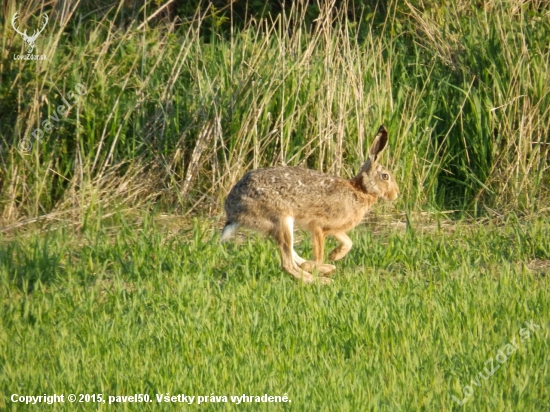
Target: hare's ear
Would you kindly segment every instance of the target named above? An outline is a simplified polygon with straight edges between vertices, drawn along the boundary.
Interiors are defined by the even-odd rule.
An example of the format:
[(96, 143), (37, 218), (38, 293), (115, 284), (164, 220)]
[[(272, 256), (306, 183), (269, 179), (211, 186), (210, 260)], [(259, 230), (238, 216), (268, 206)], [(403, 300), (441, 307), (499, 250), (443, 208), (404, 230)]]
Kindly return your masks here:
[(371, 164), (374, 164), (377, 160), (379, 153), (386, 147), (388, 140), (388, 136), (387, 131), (383, 125), (381, 125), (375, 138), (369, 150), (369, 157)]

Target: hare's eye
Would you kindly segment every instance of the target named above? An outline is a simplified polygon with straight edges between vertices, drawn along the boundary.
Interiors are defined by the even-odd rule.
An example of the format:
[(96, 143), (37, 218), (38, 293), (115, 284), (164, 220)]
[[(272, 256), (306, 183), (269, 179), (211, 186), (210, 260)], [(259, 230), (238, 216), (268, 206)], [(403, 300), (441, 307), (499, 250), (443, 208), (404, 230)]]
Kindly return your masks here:
[(389, 180), (389, 174), (385, 173), (382, 173), (381, 176), (383, 180)]

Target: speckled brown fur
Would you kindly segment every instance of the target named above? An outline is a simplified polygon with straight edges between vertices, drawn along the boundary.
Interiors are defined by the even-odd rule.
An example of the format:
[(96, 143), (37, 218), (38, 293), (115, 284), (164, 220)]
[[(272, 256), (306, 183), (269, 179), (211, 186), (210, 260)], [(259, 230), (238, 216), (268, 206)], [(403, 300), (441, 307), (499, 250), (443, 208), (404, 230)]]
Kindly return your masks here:
[[(335, 266), (322, 263), (324, 255), (324, 240), (326, 236), (334, 236), (340, 244), (329, 255), (330, 260), (337, 260), (343, 258), (351, 248), (351, 241), (345, 233), (359, 224), (365, 214), (379, 198), (393, 201), (399, 194), (398, 187), (388, 170), (378, 163), (378, 155), (385, 147), (388, 139), (386, 129), (381, 126), (369, 151), (369, 157), (357, 175), (350, 180), (328, 175), (321, 172), (299, 167), (274, 167), (251, 170), (231, 189), (225, 204), (227, 223), (222, 234), (222, 241), (230, 238), (241, 225), (270, 235), (279, 244), (283, 269), (296, 278), (308, 283), (312, 282), (316, 279), (308, 272), (315, 269), (321, 274), (327, 276), (335, 270)], [(293, 250), (293, 225), (312, 233), (314, 261), (308, 261), (298, 256)], [(331, 280), (321, 276), (320, 281), (327, 284)]]

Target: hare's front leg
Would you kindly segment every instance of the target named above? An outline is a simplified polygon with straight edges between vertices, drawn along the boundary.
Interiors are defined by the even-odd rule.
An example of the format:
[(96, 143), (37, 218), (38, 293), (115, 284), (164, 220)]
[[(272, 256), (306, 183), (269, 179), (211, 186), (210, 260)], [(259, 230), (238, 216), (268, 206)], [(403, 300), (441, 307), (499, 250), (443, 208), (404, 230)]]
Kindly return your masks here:
[(311, 271), (315, 269), (324, 276), (330, 275), (335, 271), (336, 267), (330, 264), (323, 264), (324, 250), (324, 243), (325, 237), (324, 233), (321, 228), (318, 227), (311, 230), (312, 235), (313, 249), (313, 253), (314, 261), (303, 261), (299, 264), (300, 268), (306, 270)]
[(335, 261), (343, 258), (351, 249), (353, 244), (351, 240), (345, 232), (341, 232), (333, 234), (333, 235), (340, 244), (329, 254), (329, 259)]

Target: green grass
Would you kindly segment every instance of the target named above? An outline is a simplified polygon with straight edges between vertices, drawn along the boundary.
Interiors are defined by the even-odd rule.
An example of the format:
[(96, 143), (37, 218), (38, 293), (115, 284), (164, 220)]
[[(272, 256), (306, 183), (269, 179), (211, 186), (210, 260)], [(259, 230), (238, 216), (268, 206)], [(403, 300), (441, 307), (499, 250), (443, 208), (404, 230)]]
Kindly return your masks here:
[[(543, 218), (520, 222), (512, 216), (499, 224), (438, 226), (401, 230), (382, 227), (376, 234), (365, 228), (353, 232), (354, 248), (338, 266), (335, 282), (331, 286), (301, 285), (280, 270), (275, 245), (253, 234), (225, 246), (217, 242), (219, 232), (208, 224), (196, 222), (192, 229), (173, 232), (147, 217), (139, 228), (125, 224), (113, 229), (85, 229), (81, 235), (62, 230), (7, 239), (0, 246), (0, 289), (2, 297), (0, 348), (2, 407), (19, 410), (9, 399), (11, 394), (102, 393), (106, 400), (109, 395), (155, 394), (218, 395), (289, 395), (291, 404), (203, 404), (193, 407), (208, 410), (261, 410), (282, 409), (332, 411), (383, 410), (461, 410), (452, 397), (464, 399), (462, 388), (487, 367), (485, 363), (516, 336), (518, 342), (525, 321), (533, 321), (541, 326), (488, 380), (482, 380), (466, 404), (470, 410), (546, 411), (550, 401), (550, 367), (548, 363), (550, 220)], [(120, 409), (139, 410), (175, 409), (155, 402), (146, 405), (122, 404)], [(308, 239), (296, 246), (305, 255), (311, 252)], [(96, 405), (82, 404), (79, 410), (96, 410)], [(75, 410), (67, 402), (58, 410)], [(114, 410), (105, 403), (98, 410)]]

